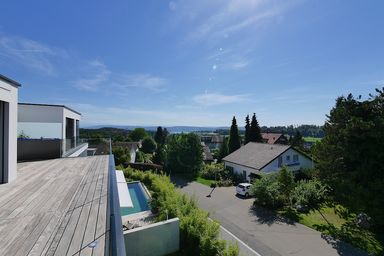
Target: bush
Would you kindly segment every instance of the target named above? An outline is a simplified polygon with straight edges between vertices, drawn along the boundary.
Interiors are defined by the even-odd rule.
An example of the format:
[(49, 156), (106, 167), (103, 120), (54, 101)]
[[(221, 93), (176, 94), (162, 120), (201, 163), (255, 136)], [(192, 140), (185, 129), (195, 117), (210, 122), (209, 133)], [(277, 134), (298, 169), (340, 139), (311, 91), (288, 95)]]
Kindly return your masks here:
[(233, 256), (238, 255), (238, 249), (233, 246), (226, 246), (226, 242), (218, 238), (220, 223), (208, 220), (208, 213), (198, 208), (195, 200), (187, 197), (186, 195), (179, 193), (170, 181), (168, 176), (155, 174), (148, 172), (142, 172), (134, 170), (131, 168), (125, 168), (124, 173), (126, 178), (137, 180), (141, 180), (148, 188), (152, 193), (152, 197), (151, 206), (153, 211), (159, 213), (157, 217), (159, 221), (164, 220), (169, 216), (169, 218), (178, 217), (180, 220), (180, 255), (224, 255)]
[(284, 203), (284, 199), (281, 195), (279, 183), (278, 183), (276, 174), (271, 174), (262, 176), (262, 178), (255, 181), (251, 188), (251, 193), (255, 198), (255, 202), (268, 207), (272, 208), (276, 208), (281, 207)]
[(304, 180), (298, 182), (298, 185), (294, 189), (292, 194), (292, 198), (296, 206), (304, 207), (310, 209), (315, 209), (319, 207), (326, 199), (328, 193), (328, 189), (326, 185), (322, 184), (319, 180), (314, 180), (308, 181)]

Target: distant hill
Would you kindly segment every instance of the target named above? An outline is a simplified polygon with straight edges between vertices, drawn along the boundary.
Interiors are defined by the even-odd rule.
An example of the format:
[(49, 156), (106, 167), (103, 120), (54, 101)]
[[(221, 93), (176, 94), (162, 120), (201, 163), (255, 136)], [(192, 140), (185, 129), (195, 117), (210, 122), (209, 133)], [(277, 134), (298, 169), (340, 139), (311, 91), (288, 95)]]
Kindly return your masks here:
[[(324, 132), (322, 126), (312, 125), (303, 125), (295, 126), (292, 125), (288, 126), (276, 126), (272, 127), (262, 126), (261, 129), (262, 132), (280, 133), (291, 136), (295, 134), (297, 130), (305, 137), (313, 137), (320, 138), (324, 137)], [(137, 126), (129, 125), (131, 126), (111, 125), (98, 125), (96, 126), (90, 126), (82, 128), (84, 130), (94, 130), (101, 129), (101, 134), (106, 134), (125, 135), (125, 131), (132, 130), (136, 128), (143, 128), (150, 132), (155, 132), (158, 126)], [(203, 132), (217, 132), (223, 135), (229, 135), (229, 127), (214, 127), (192, 126), (168, 126), (167, 129), (170, 133), (174, 133)], [(239, 130), (240, 134), (244, 134), (244, 127), (239, 126)], [(124, 131), (117, 131), (120, 129)]]
[[(167, 126), (169, 127), (164, 127), (171, 133), (179, 133), (186, 132), (184, 133), (193, 132), (213, 132), (217, 130), (229, 130), (229, 127), (208, 127), (188, 126)], [(119, 129), (132, 130), (136, 128), (143, 128), (148, 131), (156, 131), (156, 130), (158, 126), (128, 126), (108, 125), (96, 125), (98, 126), (93, 126), (85, 127), (83, 128), (90, 129), (99, 129), (108, 127), (109, 128), (115, 128)]]

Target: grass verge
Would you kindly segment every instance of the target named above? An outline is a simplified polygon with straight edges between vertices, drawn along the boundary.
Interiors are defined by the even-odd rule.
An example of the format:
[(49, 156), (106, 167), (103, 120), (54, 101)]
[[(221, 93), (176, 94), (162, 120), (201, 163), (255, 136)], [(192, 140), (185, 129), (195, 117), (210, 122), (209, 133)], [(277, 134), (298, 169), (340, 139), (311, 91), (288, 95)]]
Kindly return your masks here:
[(199, 176), (198, 176), (195, 181), (204, 185), (211, 186), (211, 184), (217, 182), (214, 180), (210, 180), (203, 178)]
[(361, 229), (356, 226), (353, 221), (354, 217), (352, 214), (346, 214), (346, 209), (339, 205), (334, 206), (324, 206), (318, 210), (312, 210), (307, 213), (300, 213), (291, 208), (287, 208), (277, 211), (278, 214), (289, 218), (295, 221), (321, 232), (326, 235), (329, 235), (336, 239), (346, 242), (371, 254), (376, 255), (382, 255), (384, 252), (383, 246), (373, 233), (368, 230)]

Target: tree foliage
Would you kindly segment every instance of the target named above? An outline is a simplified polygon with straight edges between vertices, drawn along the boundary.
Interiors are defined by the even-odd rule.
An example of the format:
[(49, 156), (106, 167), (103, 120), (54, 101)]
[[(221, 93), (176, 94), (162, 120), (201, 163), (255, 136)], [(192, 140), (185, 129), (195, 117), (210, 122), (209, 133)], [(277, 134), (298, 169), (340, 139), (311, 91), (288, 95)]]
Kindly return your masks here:
[(233, 116), (232, 123), (230, 130), (230, 135), (228, 143), (228, 152), (229, 154), (235, 151), (240, 148), (240, 140), (238, 128), (236, 120), (235, 116), (234, 118)]
[(250, 128), (251, 128), (249, 116), (248, 114), (245, 119), (245, 124), (246, 122), (245, 126), (244, 141), (244, 145), (251, 141), (250, 134)]
[(318, 162), (317, 166), (319, 170), (320, 178), (329, 184), (334, 192), (336, 199), (350, 208), (356, 211), (363, 211), (372, 217), (378, 226), (384, 227), (384, 213), (383, 209), (384, 201), (384, 196), (382, 189), (384, 186), (384, 166), (382, 161), (384, 157), (384, 87), (382, 90), (376, 89), (376, 95), (372, 95), (366, 100), (361, 100), (361, 97), (355, 98), (350, 94), (346, 97), (339, 97), (327, 118), (324, 128), (326, 134), (323, 140), (315, 146), (314, 152)]
[(322, 184), (319, 180), (301, 180), (294, 189), (292, 195), (292, 199), (296, 205), (304, 206), (310, 209), (317, 209), (326, 199), (329, 191), (326, 185)]
[(222, 144), (220, 146), (218, 156), (218, 162), (221, 162), (223, 158), (229, 154), (228, 143), (228, 142), (227, 138), (224, 137)]
[(297, 130), (295, 134), (295, 135), (290, 137), (289, 141), (292, 146), (297, 148), (302, 149), (304, 148), (304, 141), (303, 137), (299, 131)]
[(164, 165), (166, 162), (166, 153), (165, 146), (160, 145), (158, 146), (157, 147), (155, 153), (153, 157), (153, 163), (160, 165)]
[(148, 136), (143, 139), (141, 143), (141, 151), (144, 151), (142, 152), (150, 154), (154, 153), (157, 147), (156, 143), (152, 138)]
[(199, 137), (195, 133), (183, 134), (176, 135), (172, 135), (167, 146), (167, 168), (173, 173), (183, 173), (195, 176), (201, 168), (203, 161), (203, 149), (201, 145)]
[(256, 117), (255, 112), (252, 117), (251, 123), (250, 126), (249, 137), (250, 141), (255, 142), (262, 142), (261, 130), (257, 120)]
[(117, 165), (129, 163), (131, 159), (130, 158), (130, 152), (129, 148), (123, 147), (113, 147), (112, 151), (114, 156), (116, 166)]
[(154, 139), (158, 145), (164, 145), (166, 141), (166, 137), (168, 136), (168, 132), (166, 128), (163, 129), (161, 126), (158, 126), (156, 132), (154, 136)]
[(148, 136), (148, 135), (144, 128), (136, 128), (129, 133), (129, 137), (131, 141), (139, 141), (143, 139)]

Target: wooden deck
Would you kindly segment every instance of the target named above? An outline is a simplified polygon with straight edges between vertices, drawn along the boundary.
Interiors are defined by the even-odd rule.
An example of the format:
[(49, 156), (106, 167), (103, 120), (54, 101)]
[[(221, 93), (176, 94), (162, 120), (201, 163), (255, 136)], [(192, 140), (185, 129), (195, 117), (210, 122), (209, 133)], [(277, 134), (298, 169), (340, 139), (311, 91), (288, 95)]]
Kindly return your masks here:
[(0, 255), (103, 255), (108, 242), (107, 213), (108, 175), (108, 156), (85, 157), (59, 159), (18, 164), (18, 176), (15, 182), (0, 185)]

